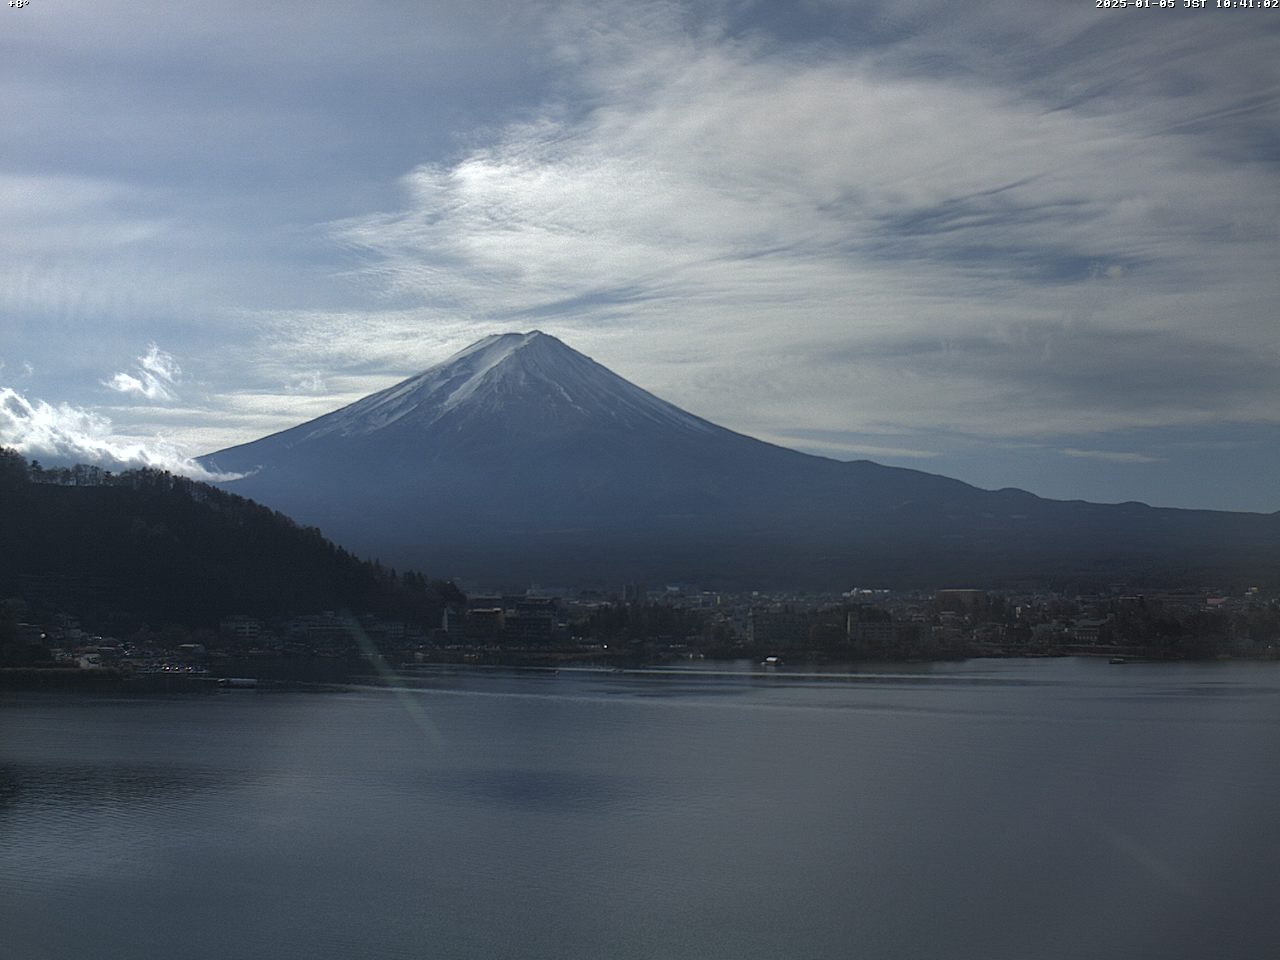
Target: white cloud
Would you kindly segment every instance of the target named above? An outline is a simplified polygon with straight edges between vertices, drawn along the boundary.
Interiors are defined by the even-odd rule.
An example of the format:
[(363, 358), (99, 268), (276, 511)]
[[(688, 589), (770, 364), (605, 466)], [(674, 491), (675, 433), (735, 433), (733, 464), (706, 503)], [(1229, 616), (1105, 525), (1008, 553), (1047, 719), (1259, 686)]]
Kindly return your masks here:
[(757, 438), (786, 447), (823, 456), (845, 459), (851, 456), (884, 459), (931, 459), (940, 456), (939, 452), (920, 449), (799, 436), (777, 435), (758, 433)]
[(288, 379), (285, 388), (288, 393), (300, 394), (322, 394), (327, 392), (327, 386), (320, 372), (314, 370), (309, 372), (294, 374)]
[[(448, 312), (480, 330), (540, 326), (579, 345), (611, 347), (598, 358), (676, 402), (735, 426), (779, 434), (802, 424), (856, 432), (937, 427), (979, 435), (1024, 436), (1273, 417), (1280, 408), (1280, 377), (1257, 376), (1248, 390), (1222, 389), (1243, 352), (1278, 343), (1271, 310), (1280, 185), (1274, 167), (1216, 155), (1219, 144), (1169, 123), (1182, 109), (1209, 110), (1213, 102), (1149, 94), (1063, 110), (974, 69), (943, 75), (920, 70), (921, 39), (898, 49), (771, 45), (710, 30), (683, 30), (670, 5), (662, 13), (570, 12), (560, 22), (562, 56), (575, 72), (575, 94), (453, 162), (425, 164), (405, 176), (402, 209), (336, 223), (336, 236), (368, 257), (365, 273), (388, 295), (422, 303), (424, 316)], [(1100, 344), (1117, 332), (1141, 334), (1148, 346), (1103, 380), (1077, 374), (1086, 357), (1051, 355), (1071, 340)], [(1216, 347), (1174, 398), (1145, 371), (1199, 343)], [(1252, 39), (1209, 31), (1218, 57)], [(1162, 34), (1164, 55), (1181, 57), (1180, 34)], [(1088, 70), (1123, 71), (1125, 52)], [(1055, 336), (1064, 327), (1095, 331), (1093, 338)], [(1074, 96), (1085, 74), (1057, 77)], [(1082, 21), (1061, 26), (1064, 39), (1086, 28)]]
[(159, 348), (155, 343), (151, 343), (145, 354), (137, 358), (136, 375), (119, 371), (110, 380), (102, 382), (111, 389), (124, 394), (135, 394), (152, 401), (173, 401), (177, 399), (176, 386), (181, 376), (181, 369), (172, 356)]
[(112, 422), (100, 414), (64, 403), (55, 406), (38, 399), (30, 399), (10, 387), (0, 387), (0, 444), (14, 448), (24, 455), (68, 464), (89, 463), (116, 469), (153, 467), (205, 481), (235, 480), (236, 475), (211, 473), (190, 458), (181, 447), (162, 438), (140, 439), (119, 436), (114, 432)]
[(949, 440), (1031, 439), (1044, 447), (1163, 449), (1150, 438), (1106, 433), (1280, 421), (1280, 329), (1274, 322), (1280, 187), (1274, 156), (1280, 35), (1233, 16), (1103, 17), (1084, 5), (1031, 0), (1015, 18), (1006, 4), (903, 0), (814, 0), (763, 16), (764, 5), (705, 0), (430, 3), (410, 17), (401, 5), (329, 6), (308, 21), (290, 0), (247, 33), (220, 15), (143, 0), (141, 19), (165, 24), (162, 45), (101, 5), (75, 0), (66, 7), (78, 29), (26, 17), (0, 72), (23, 87), (7, 127), (24, 152), (0, 172), (0, 340), (10, 383), (32, 393), (19, 358), (35, 361), (43, 395), (85, 405), (101, 400), (102, 356), (124, 358), (155, 336), (190, 367), (182, 384), (130, 364), (108, 379), (117, 434), (181, 436), (202, 453), (290, 426), (414, 373), (488, 332), (541, 327), (680, 406), (736, 429), (818, 449), (805, 430), (824, 431), (835, 454), (910, 457), (940, 449), (927, 466), (948, 472)]
[(1061, 451), (1066, 456), (1077, 458), (1092, 459), (1115, 463), (1151, 463), (1164, 462), (1164, 458), (1154, 456), (1140, 452), (1093, 450), (1066, 448)]

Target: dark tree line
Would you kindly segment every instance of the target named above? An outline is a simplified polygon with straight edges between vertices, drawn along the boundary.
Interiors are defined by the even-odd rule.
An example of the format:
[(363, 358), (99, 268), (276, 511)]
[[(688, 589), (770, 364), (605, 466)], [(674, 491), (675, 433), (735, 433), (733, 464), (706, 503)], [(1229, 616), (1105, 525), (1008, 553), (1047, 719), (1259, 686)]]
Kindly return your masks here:
[(113, 474), (94, 470), (37, 471), (14, 451), (0, 447), (0, 597), (20, 596), (38, 608), (69, 611), (85, 619), (211, 625), (232, 612), (267, 617), (327, 609), (346, 609), (423, 622), (437, 622), (442, 604), (462, 599), (455, 587), (407, 570), (401, 574), (355, 556), (325, 539), (317, 528), (300, 526), (283, 514), (209, 485), (150, 468)]

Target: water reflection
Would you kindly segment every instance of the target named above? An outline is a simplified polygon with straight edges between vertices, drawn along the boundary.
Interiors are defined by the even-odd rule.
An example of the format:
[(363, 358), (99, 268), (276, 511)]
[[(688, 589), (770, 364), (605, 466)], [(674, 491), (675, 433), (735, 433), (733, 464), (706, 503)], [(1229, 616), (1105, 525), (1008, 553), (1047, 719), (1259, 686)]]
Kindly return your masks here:
[(82, 811), (99, 811), (118, 806), (162, 806), (216, 786), (226, 786), (226, 780), (200, 768), (179, 768), (169, 764), (152, 766), (86, 765), (0, 762), (0, 816), (15, 816), (30, 812), (55, 808)]
[(479, 771), (462, 771), (436, 778), (432, 783), (436, 788), (455, 793), (459, 799), (530, 811), (580, 814), (627, 801), (635, 793), (634, 789), (624, 777), (574, 771), (517, 768)]
[[(641, 960), (657, 956), (765, 960), (787, 957), (1071, 958), (1271, 956), (1280, 921), (1269, 906), (1280, 861), (1280, 828), (1269, 807), (1280, 786), (1280, 670), (1170, 668), (1166, 665), (968, 663), (919, 669), (899, 664), (850, 676), (818, 670), (760, 676), (752, 669), (633, 674), (564, 671), (552, 676), (457, 671), (419, 677), (400, 693), (372, 687), (350, 693), (159, 700), (130, 704), (71, 697), (0, 704), (0, 955), (68, 960), (94, 956), (337, 960), (352, 956)], [(403, 698), (410, 695), (440, 735), (427, 737)]]
[(156, 873), (175, 835), (199, 829), (200, 817), (181, 813), (196, 798), (226, 785), (208, 771), (174, 764), (138, 765), (4, 762), (0, 764), (0, 887), (15, 895), (22, 890), (38, 896), (40, 891), (66, 894), (82, 883), (91, 886)]

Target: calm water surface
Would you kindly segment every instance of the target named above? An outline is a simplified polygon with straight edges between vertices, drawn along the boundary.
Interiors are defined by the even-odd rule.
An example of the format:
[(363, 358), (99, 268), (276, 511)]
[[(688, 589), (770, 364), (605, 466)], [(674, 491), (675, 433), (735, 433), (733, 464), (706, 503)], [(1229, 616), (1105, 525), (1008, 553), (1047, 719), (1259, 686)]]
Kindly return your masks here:
[(1280, 948), (1280, 664), (1125, 664), (1061, 661), (986, 661), (809, 675), (751, 667), (637, 674), (439, 672), (398, 691), (372, 687), (337, 693), (234, 692), (162, 697), (0, 693), (0, 956), (18, 958), (726, 958), (1010, 958), (1276, 958)]

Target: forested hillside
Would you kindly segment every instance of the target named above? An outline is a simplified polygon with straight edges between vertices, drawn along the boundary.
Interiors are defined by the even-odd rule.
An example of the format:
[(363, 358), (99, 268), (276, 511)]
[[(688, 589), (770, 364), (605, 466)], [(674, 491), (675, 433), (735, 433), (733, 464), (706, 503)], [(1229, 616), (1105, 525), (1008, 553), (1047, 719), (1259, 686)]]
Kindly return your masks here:
[(0, 448), (0, 598), (17, 596), (42, 607), (63, 610), (90, 621), (178, 622), (193, 626), (214, 624), (222, 616), (239, 613), (262, 617), (326, 609), (376, 613), (420, 621), (436, 621), (443, 602), (459, 597), (452, 584), (432, 582), (414, 571), (401, 574), (356, 557), (325, 539), (317, 529), (302, 527), (280, 513), (211, 486), (154, 469), (112, 475), (93, 468), (45, 470), (11, 450)]

